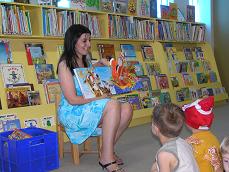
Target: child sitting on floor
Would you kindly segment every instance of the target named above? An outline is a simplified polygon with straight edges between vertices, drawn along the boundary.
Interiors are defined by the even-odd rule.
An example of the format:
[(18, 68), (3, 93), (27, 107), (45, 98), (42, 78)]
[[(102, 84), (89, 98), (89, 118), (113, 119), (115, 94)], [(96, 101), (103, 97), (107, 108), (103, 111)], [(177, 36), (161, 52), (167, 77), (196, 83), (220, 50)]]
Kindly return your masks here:
[(179, 137), (181, 131), (183, 126), (184, 120), (184, 114), (181, 108), (171, 103), (166, 104), (162, 104), (158, 105), (154, 108), (152, 120), (152, 131), (154, 135), (158, 137), (162, 145), (162, 146), (158, 151), (156, 155), (156, 161), (153, 165), (151, 171), (154, 172), (170, 172), (174, 171), (179, 172), (199, 172), (199, 169), (193, 154), (192, 148), (186, 141)]
[(185, 122), (187, 126), (191, 131), (192, 135), (185, 140), (193, 147), (195, 157), (200, 169), (200, 172), (221, 172), (223, 171), (222, 167), (222, 163), (220, 153), (220, 145), (218, 140), (209, 130), (213, 121), (214, 115), (212, 111), (214, 104), (214, 98), (215, 97), (211, 96), (203, 99), (199, 99), (192, 103), (187, 105), (184, 105), (182, 108), (185, 114)]
[(229, 172), (229, 137), (225, 137), (222, 142), (220, 146), (222, 156), (223, 160), (223, 164), (224, 170), (225, 172)]

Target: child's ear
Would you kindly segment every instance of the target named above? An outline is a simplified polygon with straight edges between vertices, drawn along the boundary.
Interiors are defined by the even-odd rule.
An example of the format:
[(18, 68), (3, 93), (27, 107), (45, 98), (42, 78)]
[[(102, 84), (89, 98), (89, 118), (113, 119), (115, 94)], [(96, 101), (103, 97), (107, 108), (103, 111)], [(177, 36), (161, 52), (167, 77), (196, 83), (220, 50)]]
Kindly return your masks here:
[(159, 130), (157, 126), (153, 124), (152, 125), (152, 133), (157, 136), (158, 136)]

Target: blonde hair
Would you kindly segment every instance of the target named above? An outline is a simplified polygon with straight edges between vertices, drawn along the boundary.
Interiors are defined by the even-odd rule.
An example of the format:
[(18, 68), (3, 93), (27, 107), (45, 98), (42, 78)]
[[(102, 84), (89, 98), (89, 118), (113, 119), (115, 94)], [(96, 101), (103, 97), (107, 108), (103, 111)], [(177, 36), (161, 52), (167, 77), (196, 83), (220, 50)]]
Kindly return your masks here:
[(229, 154), (229, 137), (225, 137), (221, 143), (220, 147), (222, 155), (223, 154)]

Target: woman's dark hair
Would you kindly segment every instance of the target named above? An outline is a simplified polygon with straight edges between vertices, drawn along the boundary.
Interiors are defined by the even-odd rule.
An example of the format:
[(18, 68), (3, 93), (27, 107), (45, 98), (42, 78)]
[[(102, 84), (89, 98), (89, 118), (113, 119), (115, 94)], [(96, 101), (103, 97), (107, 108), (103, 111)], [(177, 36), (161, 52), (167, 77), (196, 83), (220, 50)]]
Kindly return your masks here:
[(162, 104), (158, 105), (154, 108), (153, 113), (152, 120), (153, 124), (157, 126), (162, 134), (167, 137), (171, 138), (179, 136), (180, 133), (182, 129), (184, 121), (184, 113), (181, 108), (176, 105), (172, 103), (165, 103), (167, 104)]
[[(79, 24), (74, 24), (70, 26), (65, 33), (64, 42), (64, 50), (59, 60), (58, 64), (59, 66), (59, 63), (65, 60), (66, 61), (66, 65), (70, 70), (73, 75), (74, 75), (73, 69), (79, 66), (76, 60), (78, 57), (75, 51), (75, 45), (82, 34), (87, 33), (91, 34), (91, 32), (86, 26)], [(85, 67), (88, 67), (88, 64), (86, 60), (86, 56), (83, 56), (83, 62)], [(58, 72), (58, 67), (57, 69), (57, 74)]]

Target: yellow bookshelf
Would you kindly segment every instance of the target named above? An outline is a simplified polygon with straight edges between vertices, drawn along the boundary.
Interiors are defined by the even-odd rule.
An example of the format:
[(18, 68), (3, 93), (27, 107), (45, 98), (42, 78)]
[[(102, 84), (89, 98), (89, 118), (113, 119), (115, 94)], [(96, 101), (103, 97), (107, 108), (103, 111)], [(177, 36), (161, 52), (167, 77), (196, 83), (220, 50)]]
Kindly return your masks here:
[[(191, 101), (186, 101), (180, 103), (176, 101), (175, 91), (180, 88), (173, 89), (169, 76), (169, 72), (166, 59), (166, 53), (163, 47), (164, 43), (170, 42), (178, 49), (180, 54), (183, 46), (192, 47), (202, 47), (206, 57), (211, 61), (212, 69), (216, 72), (218, 81), (217, 83), (209, 83), (201, 86), (197, 84), (193, 85), (198, 88), (205, 86), (214, 88), (222, 86), (220, 78), (213, 53), (209, 44), (202, 41), (198, 42), (189, 40), (179, 41), (176, 40), (176, 35), (177, 31), (175, 26), (179, 22), (172, 20), (163, 20), (147, 17), (132, 16), (125, 14), (119, 14), (94, 11), (85, 11), (79, 10), (36, 5), (16, 3), (12, 3), (0, 2), (0, 5), (12, 6), (15, 10), (16, 7), (29, 11), (32, 31), (32, 35), (14, 34), (6, 34), (2, 32), (0, 35), (0, 39), (8, 39), (10, 42), (10, 46), (12, 51), (13, 63), (18, 63), (23, 64), (24, 68), (26, 81), (34, 85), (34, 89), (40, 91), (41, 101), (41, 105), (7, 109), (5, 90), (3, 84), (2, 77), (0, 77), (0, 93), (2, 106), (2, 110), (0, 110), (0, 115), (14, 113), (20, 118), (22, 127), (24, 127), (23, 121), (26, 119), (36, 118), (40, 119), (44, 116), (55, 116), (55, 108), (54, 104), (47, 104), (46, 102), (44, 90), (42, 85), (37, 83), (36, 73), (33, 66), (28, 65), (25, 50), (24, 43), (43, 43), (45, 53), (47, 57), (46, 62), (48, 64), (53, 64), (55, 71), (59, 57), (57, 46), (63, 44), (63, 34), (46, 36), (44, 34), (44, 27), (42, 11), (45, 9), (52, 9), (56, 12), (66, 11), (67, 12), (75, 12), (77, 16), (81, 13), (87, 13), (90, 15), (97, 17), (101, 34), (100, 37), (93, 37), (91, 51), (93, 57), (99, 59), (99, 55), (97, 47), (97, 44), (114, 44), (116, 58), (121, 51), (120, 44), (132, 44), (135, 48), (137, 59), (143, 66), (145, 74), (148, 74), (142, 56), (141, 49), (141, 45), (150, 45), (153, 47), (155, 58), (155, 62), (159, 63), (162, 73), (167, 75), (169, 82), (169, 89), (166, 89), (170, 94), (172, 101), (180, 105)], [(138, 20), (144, 21), (148, 20), (154, 23), (154, 39), (147, 40), (143, 39), (112, 38), (109, 38), (109, 22), (108, 17), (109, 15), (135, 18)], [(134, 111), (134, 115), (130, 126), (135, 126), (150, 122), (152, 112), (152, 108), (143, 109)], [(168, 21), (173, 27), (171, 34), (173, 34), (174, 40), (160, 40), (158, 36), (158, 21)], [(218, 102), (228, 99), (228, 95), (226, 93), (223, 95), (217, 95), (215, 100)], [(150, 76), (152, 86), (153, 90), (157, 89), (156, 82), (154, 76)], [(184, 22), (182, 23), (192, 25), (196, 23)], [(179, 82), (183, 79), (179, 76)], [(49, 129), (55, 130), (55, 126)], [(203, 25), (205, 24), (197, 23), (197, 25)], [(3, 19), (1, 19), (0, 21), (2, 25)]]

